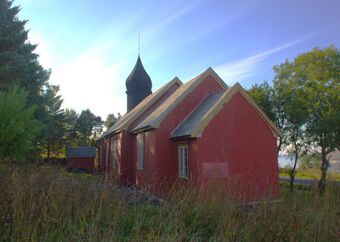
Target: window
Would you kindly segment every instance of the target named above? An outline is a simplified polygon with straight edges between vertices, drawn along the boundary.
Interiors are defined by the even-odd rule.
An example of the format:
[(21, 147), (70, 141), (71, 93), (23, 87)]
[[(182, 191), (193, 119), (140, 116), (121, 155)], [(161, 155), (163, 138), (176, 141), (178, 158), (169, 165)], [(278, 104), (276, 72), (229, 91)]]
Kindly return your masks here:
[(101, 164), (102, 160), (102, 143), (100, 143), (99, 146), (99, 161)]
[(109, 144), (107, 141), (105, 151), (105, 167), (108, 167), (109, 155)]
[(178, 146), (178, 150), (179, 166), (179, 177), (184, 178), (188, 178), (188, 148), (186, 144), (181, 144)]
[(115, 167), (117, 163), (117, 139), (112, 139), (111, 142), (111, 156), (112, 168), (116, 168)]
[(138, 148), (138, 152), (137, 169), (139, 170), (143, 170), (144, 168), (144, 133), (141, 133), (137, 135), (137, 141), (138, 145), (137, 150)]

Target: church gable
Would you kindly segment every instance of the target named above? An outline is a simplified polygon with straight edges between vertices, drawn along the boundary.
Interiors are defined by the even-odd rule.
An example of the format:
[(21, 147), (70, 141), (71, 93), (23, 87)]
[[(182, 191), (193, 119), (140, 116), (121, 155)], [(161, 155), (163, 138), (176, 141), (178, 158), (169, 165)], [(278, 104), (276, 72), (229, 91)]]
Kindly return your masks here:
[(154, 128), (158, 128), (163, 119), (165, 119), (169, 113), (171, 113), (182, 101), (200, 85), (207, 77), (211, 76), (221, 87), (226, 90), (227, 86), (223, 81), (216, 73), (212, 68), (208, 68), (206, 71), (200, 74), (183, 85), (175, 92), (161, 105), (153, 112), (143, 121), (132, 130), (133, 132), (137, 132), (140, 130)]
[(265, 122), (272, 131), (274, 136), (277, 137), (281, 136), (281, 132), (272, 122), (260, 108), (251, 99), (247, 93), (238, 82), (234, 86), (226, 90), (221, 93), (215, 94), (208, 97), (202, 103), (198, 105), (192, 113), (172, 132), (171, 136), (172, 138), (187, 137), (199, 137), (203, 131), (212, 120), (233, 97), (236, 93), (240, 93), (250, 105)]

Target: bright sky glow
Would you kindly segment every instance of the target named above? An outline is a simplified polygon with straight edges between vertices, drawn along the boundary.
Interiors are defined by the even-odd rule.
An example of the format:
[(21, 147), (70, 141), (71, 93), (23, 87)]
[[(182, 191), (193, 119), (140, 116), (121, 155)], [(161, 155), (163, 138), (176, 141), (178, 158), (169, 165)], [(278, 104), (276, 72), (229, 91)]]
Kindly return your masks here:
[(178, 1), (103, 0), (99, 1), (89, 0), (18, 0), (13, 3), (22, 7), (20, 18), (29, 20), (26, 26), (30, 30), (29, 37), (31, 42), (39, 44), (36, 52), (40, 55), (40, 61), (45, 67), (53, 69), (50, 82), (60, 86), (64, 102), (64, 107), (73, 108), (79, 112), (86, 108), (105, 119), (108, 113), (125, 113), (126, 107), (125, 80), (136, 62), (138, 51), (138, 33), (141, 32), (141, 59), (153, 82), (154, 91), (177, 75), (184, 82), (211, 66), (229, 86), (239, 81), (247, 89), (253, 84), (273, 79), (272, 66), (315, 47), (325, 47), (332, 44), (340, 47), (340, 0), (287, 0), (283, 1), (263, 0), (258, 1), (250, 0), (224, 0)]

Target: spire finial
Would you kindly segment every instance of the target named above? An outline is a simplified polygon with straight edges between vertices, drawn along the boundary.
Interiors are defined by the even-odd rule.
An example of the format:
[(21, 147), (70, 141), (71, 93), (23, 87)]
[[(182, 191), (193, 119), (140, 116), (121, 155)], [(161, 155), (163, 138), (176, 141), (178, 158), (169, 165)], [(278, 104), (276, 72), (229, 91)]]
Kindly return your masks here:
[(139, 43), (138, 56), (140, 56), (140, 31), (139, 34), (139, 42), (137, 43)]

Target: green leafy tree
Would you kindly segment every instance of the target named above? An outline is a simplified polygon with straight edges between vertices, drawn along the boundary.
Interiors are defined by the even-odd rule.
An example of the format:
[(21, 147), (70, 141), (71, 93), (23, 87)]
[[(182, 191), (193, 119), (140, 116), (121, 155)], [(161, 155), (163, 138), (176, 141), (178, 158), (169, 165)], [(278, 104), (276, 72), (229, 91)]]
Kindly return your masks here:
[(322, 174), (318, 186), (321, 195), (323, 194), (326, 184), (326, 178), (329, 165), (327, 155), (336, 149), (339, 149), (340, 139), (340, 113), (339, 109), (340, 105), (340, 77), (339, 73), (340, 59), (339, 50), (333, 46), (322, 49), (316, 48), (309, 52), (300, 55), (291, 62), (286, 62), (276, 67), (276, 74), (289, 85), (289, 89), (295, 92), (300, 99), (300, 107), (295, 112), (303, 112), (307, 113), (307, 119), (304, 126), (306, 136), (310, 144), (313, 144), (319, 148), (322, 162), (321, 167)]
[(44, 120), (45, 125), (44, 129), (44, 133), (43, 146), (46, 152), (47, 159), (51, 158), (51, 154), (54, 157), (60, 156), (62, 154), (65, 142), (65, 132), (66, 132), (64, 111), (61, 107), (63, 101), (60, 95), (58, 95), (59, 90), (59, 86), (49, 85), (44, 94), (46, 101), (45, 100), (46, 106), (46, 111), (47, 113), (46, 120)]
[(111, 113), (113, 114), (108, 114), (108, 115), (105, 121), (104, 122), (104, 126), (108, 129), (114, 125), (121, 117), (121, 115), (119, 112), (116, 117), (115, 114)]
[(283, 100), (282, 96), (278, 94), (278, 91), (269, 85), (267, 81), (262, 82), (264, 83), (254, 85), (247, 91), (252, 98), (257, 104), (265, 113), (276, 125), (282, 132), (282, 136), (278, 140), (278, 154), (281, 150), (282, 146), (285, 142), (286, 136), (286, 117), (283, 108)]
[(95, 116), (88, 108), (87, 110), (83, 110), (79, 116), (79, 117), (75, 126), (76, 129), (79, 135), (79, 145), (95, 145), (95, 141), (99, 136), (102, 131), (102, 128), (103, 122), (100, 116)]
[(21, 89), (17, 86), (13, 86), (7, 91), (0, 91), (0, 159), (23, 159), (26, 155), (33, 147), (33, 143), (38, 131), (38, 126), (37, 122), (34, 118), (35, 106), (27, 106), (27, 92)]
[(295, 176), (297, 164), (300, 155), (303, 151), (307, 143), (305, 135), (305, 124), (307, 120), (308, 116), (307, 111), (305, 108), (305, 102), (302, 91), (298, 89), (295, 89), (296, 85), (295, 75), (294, 72), (286, 71), (290, 69), (289, 63), (286, 62), (278, 66), (274, 66), (274, 70), (276, 73), (274, 80), (274, 87), (276, 91), (277, 95), (281, 101), (282, 112), (285, 117), (285, 151), (288, 152), (294, 156), (294, 161), (292, 169), (290, 171), (290, 190), (293, 190)]

